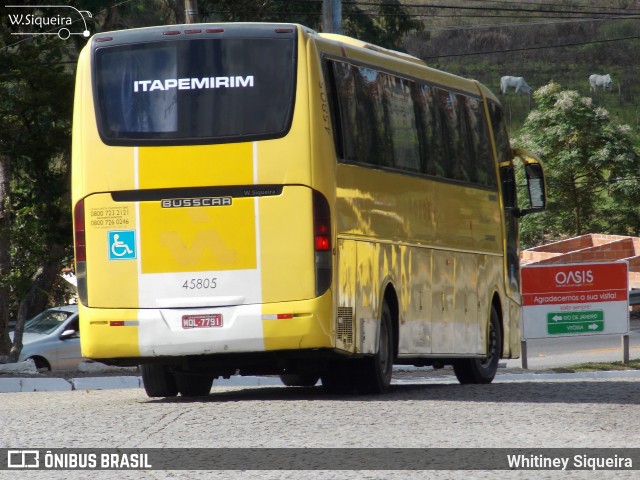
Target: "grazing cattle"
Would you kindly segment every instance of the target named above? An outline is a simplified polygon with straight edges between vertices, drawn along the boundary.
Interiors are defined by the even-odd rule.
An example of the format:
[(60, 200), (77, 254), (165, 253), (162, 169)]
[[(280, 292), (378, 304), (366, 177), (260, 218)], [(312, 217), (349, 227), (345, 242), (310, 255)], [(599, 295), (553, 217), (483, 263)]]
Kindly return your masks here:
[(500, 90), (502, 94), (506, 94), (508, 88), (515, 88), (515, 94), (519, 93), (530, 94), (533, 88), (527, 84), (523, 77), (503, 76), (500, 82)]
[(609, 74), (604, 75), (592, 74), (589, 78), (590, 92), (597, 92), (597, 87), (601, 87), (605, 91), (612, 88), (612, 80)]

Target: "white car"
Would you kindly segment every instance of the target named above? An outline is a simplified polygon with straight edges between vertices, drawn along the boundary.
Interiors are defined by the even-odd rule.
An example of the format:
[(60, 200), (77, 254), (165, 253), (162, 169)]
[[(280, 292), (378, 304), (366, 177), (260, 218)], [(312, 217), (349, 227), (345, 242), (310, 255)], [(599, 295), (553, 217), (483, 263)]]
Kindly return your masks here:
[[(85, 360), (81, 355), (79, 329), (79, 318), (77, 304), (52, 308), (44, 311), (26, 322), (22, 342), (24, 344), (18, 361), (33, 359), (37, 368), (41, 370), (72, 370), (77, 368), (79, 364)], [(13, 341), (13, 331), (9, 334)]]

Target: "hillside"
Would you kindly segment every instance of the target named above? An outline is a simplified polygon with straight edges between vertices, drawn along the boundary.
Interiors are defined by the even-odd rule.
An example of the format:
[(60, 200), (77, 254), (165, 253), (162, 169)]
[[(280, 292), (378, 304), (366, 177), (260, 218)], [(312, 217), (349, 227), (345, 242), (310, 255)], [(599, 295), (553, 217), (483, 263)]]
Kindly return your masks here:
[[(590, 96), (588, 77), (593, 73), (610, 74), (613, 80), (613, 89), (608, 92), (598, 91), (593, 97), (594, 101), (608, 109), (615, 122), (629, 124), (637, 134), (640, 118), (640, 0), (564, 0), (560, 2), (536, 2), (528, 0), (494, 1), (479, 1), (446, 0), (427, 6), (426, 2), (403, 2), (410, 13), (424, 15), (424, 30), (409, 36), (404, 43), (408, 52), (425, 60), (429, 65), (481, 81), (499, 95), (500, 76), (507, 75), (524, 77), (529, 84), (537, 88), (553, 80), (586, 96)], [(515, 95), (512, 90), (501, 99), (510, 118), (510, 126), (514, 131), (521, 126), (534, 102), (525, 95)]]

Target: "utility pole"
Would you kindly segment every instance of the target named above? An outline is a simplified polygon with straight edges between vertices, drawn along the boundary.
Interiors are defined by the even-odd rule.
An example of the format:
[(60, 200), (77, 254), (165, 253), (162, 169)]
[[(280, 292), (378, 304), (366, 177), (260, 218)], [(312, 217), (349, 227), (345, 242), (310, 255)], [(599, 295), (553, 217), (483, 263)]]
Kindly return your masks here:
[(322, 9), (322, 29), (324, 33), (333, 33), (342, 34), (342, 0), (323, 0)]
[(194, 23), (198, 23), (198, 11), (197, 0), (184, 0), (185, 10), (185, 23), (190, 24)]

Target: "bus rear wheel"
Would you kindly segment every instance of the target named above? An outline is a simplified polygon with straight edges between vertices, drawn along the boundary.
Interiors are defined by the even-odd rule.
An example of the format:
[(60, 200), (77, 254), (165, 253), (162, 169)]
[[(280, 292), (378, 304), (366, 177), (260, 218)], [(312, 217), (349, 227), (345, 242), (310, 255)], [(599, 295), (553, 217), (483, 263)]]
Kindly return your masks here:
[(353, 360), (342, 360), (332, 362), (328, 371), (322, 374), (321, 378), (323, 387), (328, 393), (335, 394), (351, 394), (355, 393), (355, 386), (353, 364)]
[(178, 390), (183, 397), (189, 397), (208, 396), (211, 390), (213, 382), (213, 375), (205, 375), (181, 372), (175, 372), (175, 381)]
[(140, 365), (144, 389), (149, 397), (175, 397), (178, 393), (178, 388), (173, 374), (167, 370), (165, 366), (152, 364)]
[(280, 378), (282, 382), (285, 386), (308, 387), (314, 387), (320, 378), (320, 374), (310, 373), (305, 373), (301, 374), (295, 373), (288, 373), (286, 374), (281, 374)]
[(501, 352), (502, 338), (500, 326), (500, 319), (495, 307), (492, 306), (491, 311), (487, 345), (487, 356), (483, 359), (462, 359), (454, 361), (453, 366), (455, 375), (461, 384), (488, 384), (492, 382), (496, 375)]
[(387, 303), (383, 302), (379, 335), (378, 352), (373, 356), (357, 360), (355, 367), (355, 376), (360, 393), (378, 394), (386, 392), (389, 388), (392, 376), (394, 356), (394, 345), (392, 317), (391, 311)]

